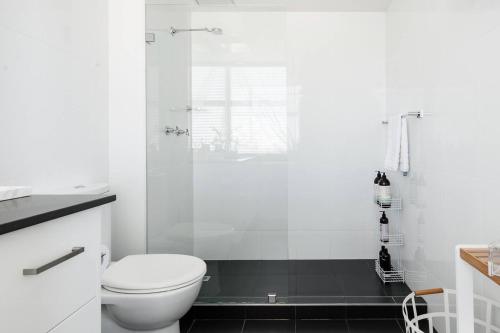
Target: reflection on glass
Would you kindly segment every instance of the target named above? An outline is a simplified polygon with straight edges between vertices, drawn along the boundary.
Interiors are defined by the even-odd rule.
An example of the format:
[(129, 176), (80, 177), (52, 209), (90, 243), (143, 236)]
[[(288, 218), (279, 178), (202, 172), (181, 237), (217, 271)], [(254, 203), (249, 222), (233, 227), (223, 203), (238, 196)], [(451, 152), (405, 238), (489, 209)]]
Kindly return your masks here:
[(287, 152), (287, 82), (286, 67), (282, 66), (193, 66), (192, 71), (192, 93), (195, 110), (192, 117), (193, 135), (192, 142), (193, 150), (201, 152), (222, 152), (240, 154), (282, 154)]

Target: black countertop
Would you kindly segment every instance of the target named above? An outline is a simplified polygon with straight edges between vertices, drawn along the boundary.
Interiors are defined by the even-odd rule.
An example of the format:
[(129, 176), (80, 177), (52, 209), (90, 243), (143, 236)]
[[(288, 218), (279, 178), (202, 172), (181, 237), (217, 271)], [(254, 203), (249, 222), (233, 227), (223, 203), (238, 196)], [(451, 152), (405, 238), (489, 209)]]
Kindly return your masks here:
[(10, 200), (0, 202), (0, 235), (35, 225), (72, 214), (112, 202), (116, 200), (116, 195), (107, 193), (98, 195), (36, 195)]

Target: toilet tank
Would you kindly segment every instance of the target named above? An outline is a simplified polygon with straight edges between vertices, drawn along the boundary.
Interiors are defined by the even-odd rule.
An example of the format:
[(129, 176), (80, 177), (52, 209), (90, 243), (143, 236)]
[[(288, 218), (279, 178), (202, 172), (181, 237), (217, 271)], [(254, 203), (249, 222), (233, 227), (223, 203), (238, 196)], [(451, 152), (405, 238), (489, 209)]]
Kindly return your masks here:
[[(67, 187), (55, 189), (49, 191), (43, 192), (36, 192), (36, 194), (53, 195), (94, 195), (103, 194), (109, 191), (109, 185), (106, 183), (98, 183), (94, 184), (83, 184)], [(101, 238), (102, 238), (101, 243), (105, 246), (110, 250), (111, 248), (111, 209), (109, 204), (102, 206), (102, 213)]]

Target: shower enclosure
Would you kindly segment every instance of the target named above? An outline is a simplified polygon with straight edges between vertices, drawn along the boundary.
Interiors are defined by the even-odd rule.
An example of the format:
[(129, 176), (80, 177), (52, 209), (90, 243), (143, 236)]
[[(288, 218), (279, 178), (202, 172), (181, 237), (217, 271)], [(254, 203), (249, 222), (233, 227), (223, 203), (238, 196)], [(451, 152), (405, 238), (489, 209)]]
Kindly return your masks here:
[[(284, 9), (220, 6), (205, 8), (195, 6), (147, 5), (147, 35), (148, 253), (180, 253), (198, 256), (208, 262), (208, 274), (198, 302), (215, 303), (265, 303), (274, 301), (272, 295), (277, 294), (277, 302), (336, 302), (347, 296), (388, 296), (373, 270), (373, 260), (378, 253), (376, 208), (372, 204), (372, 172), (381, 162), (383, 135), (380, 123), (385, 109), (384, 74), (384, 24), (380, 13), (290, 12)], [(363, 289), (369, 280), (372, 289)], [(354, 39), (347, 39), (346, 30)]]

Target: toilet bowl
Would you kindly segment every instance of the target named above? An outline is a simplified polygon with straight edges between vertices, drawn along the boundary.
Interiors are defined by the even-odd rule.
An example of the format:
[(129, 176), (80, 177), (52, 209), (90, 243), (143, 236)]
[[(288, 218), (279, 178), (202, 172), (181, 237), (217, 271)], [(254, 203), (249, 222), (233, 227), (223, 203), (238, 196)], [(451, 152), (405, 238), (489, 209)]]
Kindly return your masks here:
[(179, 319), (188, 312), (199, 293), (206, 270), (206, 263), (198, 258), (185, 255), (167, 254), (128, 255), (105, 270), (102, 276), (101, 302), (103, 306), (102, 319), (102, 333), (111, 333), (140, 332), (163, 333), (179, 333)]

